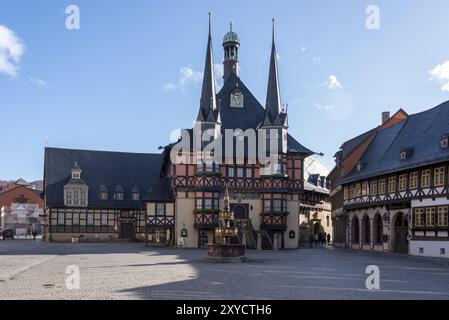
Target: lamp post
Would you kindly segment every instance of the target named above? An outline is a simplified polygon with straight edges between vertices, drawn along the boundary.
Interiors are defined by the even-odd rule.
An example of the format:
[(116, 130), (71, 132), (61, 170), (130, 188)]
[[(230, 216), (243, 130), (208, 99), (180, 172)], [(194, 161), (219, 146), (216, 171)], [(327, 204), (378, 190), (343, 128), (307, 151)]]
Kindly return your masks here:
[(385, 212), (383, 216), (384, 225), (387, 226), (389, 225), (390, 219), (390, 218), (387, 212)]

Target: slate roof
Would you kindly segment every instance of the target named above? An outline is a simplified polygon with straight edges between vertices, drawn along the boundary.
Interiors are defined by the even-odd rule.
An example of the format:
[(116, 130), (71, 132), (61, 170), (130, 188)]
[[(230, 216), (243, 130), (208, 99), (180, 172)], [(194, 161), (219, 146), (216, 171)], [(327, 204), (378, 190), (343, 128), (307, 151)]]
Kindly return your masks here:
[[(160, 175), (164, 154), (147, 154), (66, 149), (52, 148), (45, 148), (44, 178), (44, 189), (47, 207), (59, 207), (64, 206), (63, 187), (70, 179), (72, 165), (76, 160), (82, 171), (81, 178), (89, 187), (89, 207), (108, 208), (144, 208), (144, 199), (151, 199), (150, 192), (160, 183)], [(112, 192), (117, 190), (124, 190), (125, 200), (114, 200)], [(132, 201), (132, 192), (136, 187), (141, 191), (141, 201)], [(99, 192), (109, 190), (108, 200), (99, 200)], [(170, 194), (170, 189), (165, 191)]]
[(314, 184), (307, 181), (304, 181), (304, 190), (309, 191), (321, 193), (329, 195), (330, 194), (330, 190), (327, 189), (320, 186), (318, 186)]
[[(266, 111), (250, 91), (236, 74), (231, 74), (217, 95), (217, 100), (220, 106), (222, 129), (222, 133), (226, 129), (241, 129), (244, 131), (250, 128), (256, 129), (264, 120)], [(301, 153), (309, 155), (313, 154), (314, 152), (300, 144), (294, 137), (288, 134), (288, 152)], [(230, 94), (236, 90), (240, 91), (244, 96), (244, 108), (234, 108), (230, 106)], [(284, 115), (280, 121), (284, 121)]]
[[(354, 167), (350, 173), (341, 179), (342, 184), (366, 178), (409, 169), (430, 164), (449, 160), (449, 148), (443, 149), (440, 148), (440, 140), (443, 135), (449, 133), (449, 100), (438, 106), (423, 112), (411, 115), (405, 120), (391, 127), (378, 131), (375, 137), (359, 160), (364, 166), (361, 171), (357, 171), (357, 166)], [(400, 151), (405, 148), (409, 148), (414, 150), (410, 157), (404, 160), (400, 160)]]
[(154, 186), (150, 188), (148, 195), (143, 200), (158, 202), (174, 202), (175, 198), (172, 192), (171, 193), (170, 179), (167, 177), (162, 177)]

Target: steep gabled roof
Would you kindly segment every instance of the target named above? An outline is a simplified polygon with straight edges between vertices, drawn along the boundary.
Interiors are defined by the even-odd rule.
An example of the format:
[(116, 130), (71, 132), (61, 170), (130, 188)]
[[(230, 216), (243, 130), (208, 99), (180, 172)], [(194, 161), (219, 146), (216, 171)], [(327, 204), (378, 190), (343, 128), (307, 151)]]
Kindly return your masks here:
[[(71, 167), (76, 160), (82, 171), (82, 178), (89, 187), (89, 207), (109, 208), (144, 208), (143, 200), (139, 201), (132, 200), (131, 192), (135, 186), (141, 191), (143, 198), (159, 183), (163, 158), (163, 154), (148, 154), (81, 150), (50, 148), (45, 148), (44, 179), (44, 189), (47, 207), (64, 206), (63, 187), (70, 179)], [(121, 192), (125, 192), (125, 200), (117, 200), (110, 194), (108, 200), (99, 200), (99, 192)]]
[[(217, 95), (217, 101), (220, 101), (221, 108), (220, 109), (221, 113), (222, 133), (226, 129), (241, 129), (244, 131), (251, 128), (256, 129), (266, 120), (266, 111), (238, 76), (234, 74), (231, 74)], [(294, 137), (288, 134), (288, 148), (289, 152), (300, 153), (310, 155), (314, 153), (314, 152), (300, 144)], [(244, 97), (244, 108), (234, 108), (230, 106), (230, 94), (236, 90), (240, 91)], [(286, 114), (282, 114), (280, 118), (282, 122), (285, 121)]]
[[(345, 183), (374, 176), (395, 172), (425, 165), (449, 160), (449, 149), (442, 149), (439, 144), (441, 136), (449, 131), (449, 101), (448, 101), (436, 107), (423, 112), (411, 115), (405, 120), (378, 131), (376, 135), (359, 160), (365, 165), (362, 170), (358, 171), (357, 168), (353, 168), (346, 176), (341, 179), (341, 183)], [(410, 157), (404, 160), (400, 160), (400, 151), (405, 148), (410, 148), (414, 150)]]

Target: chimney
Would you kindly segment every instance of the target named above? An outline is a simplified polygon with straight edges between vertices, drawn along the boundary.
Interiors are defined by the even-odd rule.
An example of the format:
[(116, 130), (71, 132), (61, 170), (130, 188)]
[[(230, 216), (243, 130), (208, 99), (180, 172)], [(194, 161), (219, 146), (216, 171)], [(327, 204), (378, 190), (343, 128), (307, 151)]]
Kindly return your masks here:
[(381, 116), (382, 118), (382, 124), (386, 123), (390, 118), (390, 112), (388, 111), (386, 112), (382, 112)]

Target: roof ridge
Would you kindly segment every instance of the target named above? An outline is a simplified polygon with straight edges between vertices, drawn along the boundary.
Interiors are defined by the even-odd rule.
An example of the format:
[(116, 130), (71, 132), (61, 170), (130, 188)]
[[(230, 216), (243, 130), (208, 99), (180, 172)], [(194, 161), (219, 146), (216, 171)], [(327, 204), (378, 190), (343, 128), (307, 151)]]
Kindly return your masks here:
[[(392, 140), (390, 144), (380, 159), (381, 162), (388, 153), (393, 145), (400, 135), (402, 131), (406, 125), (409, 120), (409, 117), (408, 117), (403, 121), (402, 121), (391, 127), (389, 128), (393, 128), (397, 125), (403, 124), (402, 125), (402, 126), (395, 136)], [(387, 129), (383, 129), (385, 130), (389, 129), (388, 127)]]
[(82, 149), (63, 148), (53, 147), (45, 147), (45, 150), (55, 150), (68, 151), (83, 152), (87, 152), (106, 153), (124, 154), (141, 155), (149, 155), (160, 156), (163, 154), (161, 153), (152, 153), (134, 152), (116, 151), (102, 150)]

